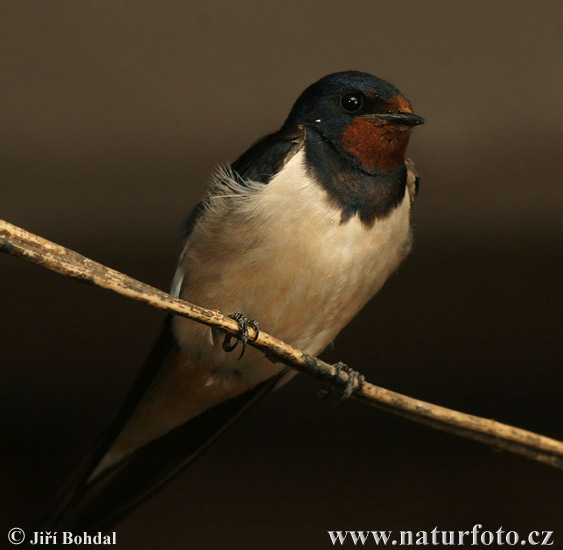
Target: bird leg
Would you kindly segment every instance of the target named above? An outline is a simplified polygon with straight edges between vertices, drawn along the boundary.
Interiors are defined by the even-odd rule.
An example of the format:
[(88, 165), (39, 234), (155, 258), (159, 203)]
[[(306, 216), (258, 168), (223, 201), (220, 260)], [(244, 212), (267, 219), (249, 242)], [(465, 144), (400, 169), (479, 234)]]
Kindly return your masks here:
[(249, 340), (248, 327), (251, 327), (256, 333), (253, 341), (257, 340), (259, 333), (259, 325), (257, 321), (247, 319), (241, 312), (236, 312), (227, 315), (227, 317), (233, 319), (238, 323), (240, 332), (238, 336), (235, 337), (234, 343), (231, 343), (233, 336), (226, 334), (221, 348), (226, 352), (231, 352), (236, 348), (239, 342), (242, 344), (242, 350), (240, 355), (237, 360), (241, 359), (245, 353), (247, 344)]

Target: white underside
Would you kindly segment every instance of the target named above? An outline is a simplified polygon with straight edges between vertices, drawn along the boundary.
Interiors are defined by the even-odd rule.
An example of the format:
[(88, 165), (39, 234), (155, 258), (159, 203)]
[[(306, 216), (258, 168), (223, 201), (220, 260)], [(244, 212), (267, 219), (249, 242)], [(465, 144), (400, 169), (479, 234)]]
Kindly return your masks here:
[[(410, 250), (411, 236), (409, 219), (411, 204), (408, 192), (400, 205), (386, 217), (369, 226), (361, 222), (358, 215), (341, 224), (341, 211), (329, 202), (327, 192), (306, 174), (302, 150), (288, 162), (282, 171), (266, 185), (258, 184), (245, 195), (219, 195), (212, 199), (212, 207), (205, 212), (204, 222), (196, 225), (182, 256), (176, 279), (182, 299), (226, 313), (239, 311), (249, 318), (259, 320), (261, 329), (311, 354), (319, 354), (380, 288)], [(222, 337), (214, 338), (209, 328), (178, 317), (173, 321), (176, 335), (185, 353), (210, 371), (208, 384), (229, 384), (233, 369), (240, 373), (250, 387), (269, 377), (282, 366), (272, 364), (259, 352), (251, 349), (240, 362), (237, 353), (224, 353), (219, 344)]]

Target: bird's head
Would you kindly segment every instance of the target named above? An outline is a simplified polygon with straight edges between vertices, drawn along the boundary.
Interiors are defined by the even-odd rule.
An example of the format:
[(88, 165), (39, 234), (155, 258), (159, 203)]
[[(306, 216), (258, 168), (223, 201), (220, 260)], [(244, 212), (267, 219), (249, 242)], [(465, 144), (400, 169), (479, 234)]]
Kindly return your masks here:
[(412, 127), (425, 123), (424, 119), (413, 113), (411, 104), (394, 86), (372, 75), (356, 71), (347, 71), (328, 75), (310, 86), (303, 92), (294, 105), (283, 127), (302, 125), (309, 131), (316, 132), (342, 155), (365, 171), (370, 172), (391, 170), (404, 162), (404, 156)]

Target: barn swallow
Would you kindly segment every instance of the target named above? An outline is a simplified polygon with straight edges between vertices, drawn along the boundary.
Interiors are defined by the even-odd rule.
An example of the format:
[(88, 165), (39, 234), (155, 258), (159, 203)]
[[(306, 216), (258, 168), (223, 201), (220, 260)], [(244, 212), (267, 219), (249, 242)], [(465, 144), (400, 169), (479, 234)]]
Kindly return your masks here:
[[(260, 323), (260, 328), (309, 353), (317, 356), (376, 293), (409, 252), (411, 244), (410, 212), (419, 181), (413, 164), (405, 155), (412, 128), (425, 122), (413, 112), (411, 104), (393, 85), (366, 73), (351, 71), (330, 74), (308, 87), (297, 100), (280, 129), (258, 141), (228, 167), (215, 172), (206, 195), (182, 225), (183, 246), (171, 292), (182, 299), (222, 312), (235, 312), (241, 328), (241, 346), (247, 342), (245, 328), (252, 318)], [(251, 347), (242, 355), (228, 352), (237, 344), (218, 332), (187, 319), (169, 316), (117, 419), (102, 438), (51, 514), (49, 528), (97, 529), (109, 526), (172, 478), (237, 417), (267, 391), (288, 381), (292, 374)]]

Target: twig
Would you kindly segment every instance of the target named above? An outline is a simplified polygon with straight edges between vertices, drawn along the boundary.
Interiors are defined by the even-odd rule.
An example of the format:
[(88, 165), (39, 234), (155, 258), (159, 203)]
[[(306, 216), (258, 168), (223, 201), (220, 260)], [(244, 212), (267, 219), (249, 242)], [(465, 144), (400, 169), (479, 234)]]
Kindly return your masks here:
[[(65, 248), (4, 221), (0, 219), (0, 250), (25, 259), (59, 273), (112, 291), (127, 297), (193, 320), (235, 336), (240, 332), (237, 322), (217, 312), (188, 303)], [(463, 413), (399, 394), (366, 382), (362, 387), (356, 382), (356, 391), (352, 396), (364, 403), (381, 408), (414, 421), (484, 443), (500, 449), (510, 451), (555, 467), (563, 468), (563, 442), (491, 420)], [(288, 365), (325, 383), (335, 383), (344, 387), (348, 379), (348, 374), (279, 340), (261, 331), (256, 339), (254, 330), (249, 326), (250, 339), (249, 344), (263, 351), (268, 357)]]

